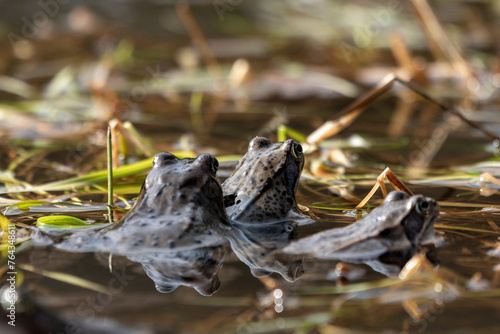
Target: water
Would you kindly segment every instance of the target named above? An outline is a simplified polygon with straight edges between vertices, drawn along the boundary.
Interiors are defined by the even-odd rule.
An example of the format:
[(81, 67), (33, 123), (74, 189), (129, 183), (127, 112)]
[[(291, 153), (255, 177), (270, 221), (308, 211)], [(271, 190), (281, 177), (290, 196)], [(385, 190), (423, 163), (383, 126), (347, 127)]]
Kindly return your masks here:
[[(338, 169), (326, 176), (310, 176), (311, 165), (320, 155), (308, 155), (297, 199), (318, 222), (297, 228), (297, 238), (355, 222), (355, 218), (347, 214), (370, 189), (379, 173), (389, 165), (415, 193), (435, 198), (442, 209), (435, 228), (440, 241), (434, 251), (405, 279), (387, 277), (378, 271), (382, 263), (339, 264), (335, 261), (301, 256), (273, 262), (300, 276), (293, 283), (277, 273), (257, 279), (226, 243), (224, 262), (218, 273), (221, 288), (209, 298), (184, 285), (169, 293), (159, 293), (140, 264), (119, 255), (70, 253), (47, 247), (28, 247), (16, 254), (20, 299), (16, 327), (7, 326), (2, 312), (1, 333), (329, 333), (348, 331), (368, 333), (489, 333), (497, 331), (500, 316), (499, 257), (492, 254), (499, 238), (498, 193), (486, 198), (479, 193), (479, 173), (469, 165), (498, 156), (498, 149), (479, 132), (462, 125), (443, 135), (447, 117), (439, 111), (421, 121), (417, 113), (426, 113), (427, 102), (411, 100), (415, 113), (399, 138), (388, 135), (388, 128), (396, 109), (401, 108), (400, 89), (395, 89), (370, 105), (367, 111), (328, 145), (343, 148), (353, 166)], [(76, 2), (62, 8), (52, 23), (43, 27), (39, 38), (31, 39), (34, 56), (27, 53), (5, 55), (6, 74), (23, 80), (42, 95), (25, 99), (33, 105), (2, 107), (0, 166), (4, 171), (17, 156), (27, 154), (14, 170), (15, 177), (36, 184), (104, 168), (105, 126), (111, 116), (131, 121), (160, 151), (186, 148), (219, 154), (243, 154), (251, 138), (260, 135), (276, 139), (276, 126), (283, 123), (307, 135), (323, 123), (394, 68), (394, 58), (387, 52), (390, 26), (406, 33), (411, 50), (422, 52), (430, 64), (426, 90), (451, 104), (461, 104), (465, 94), (461, 79), (448, 77), (427, 51), (409, 7), (394, 15), (384, 27), (373, 25), (373, 11), (388, 8), (380, 1), (373, 8), (364, 3), (347, 6), (339, 2), (319, 5), (321, 12), (305, 5), (273, 5), (230, 2), (236, 7), (222, 21), (211, 1), (193, 9), (210, 42), (231, 41), (228, 45), (243, 46), (246, 37), (254, 36), (254, 50), (221, 47), (216, 50), (222, 66), (229, 69), (236, 57), (247, 57), (252, 65), (251, 79), (243, 85), (245, 94), (232, 91), (226, 103), (218, 104), (212, 93), (214, 88), (202, 66), (196, 72), (178, 72), (177, 51), (192, 44), (172, 5), (157, 1), (135, 10), (135, 1), (112, 7), (89, 1), (86, 8), (105, 21), (84, 29), (66, 21)], [(101, 102), (114, 101), (112, 94), (102, 99), (88, 88), (96, 83), (85, 77), (107, 51), (117, 57), (108, 85), (122, 97), (127, 107), (123, 110)], [(324, 73), (337, 75), (356, 83), (357, 93), (340, 97), (337, 90), (325, 95), (324, 87), (316, 87), (320, 77), (306, 80), (299, 73), (315, 74), (316, 66)], [(22, 33), (23, 15), (30, 19), (40, 8), (20, 3), (1, 5), (6, 32)], [(340, 41), (352, 42), (353, 34), (365, 22), (380, 30), (365, 40), (371, 47), (357, 46), (361, 53), (346, 61), (339, 49)], [(493, 93), (490, 100), (476, 106), (480, 111), (469, 115), (493, 132), (500, 133), (497, 118), (498, 100)], [(63, 99), (50, 97), (43, 87), (68, 64), (80, 64), (83, 57), (93, 66), (77, 68), (60, 87)], [(463, 22), (455, 3), (436, 9), (440, 19), (456, 27), (468, 27), (485, 41), (484, 30)], [(8, 218), (19, 227), (30, 225), (46, 212), (19, 212)], [(139, 190), (141, 176), (134, 176), (120, 181), (131, 189), (124, 198), (131, 201)], [(107, 211), (77, 212), (60, 212), (103, 223)], [(354, 199), (343, 199), (329, 190), (326, 181), (345, 186)], [(132, 59), (125, 51), (112, 53), (123, 37), (134, 42)], [(13, 93), (1, 92), (2, 101), (9, 104), (24, 100), (18, 87)], [(476, 19), (481, 13), (499, 10), (487, 2), (471, 9)], [(81, 200), (104, 203), (105, 194), (75, 194)], [(410, 168), (430, 156), (428, 169), (414, 171)], [(382, 202), (378, 192), (366, 208), (367, 213)], [(151, 83), (151, 67), (166, 75)], [(173, 89), (169, 81), (180, 77), (186, 80)], [(133, 159), (146, 158), (142, 151), (133, 149)], [(147, 97), (135, 95), (142, 87), (149, 88)], [(349, 91), (352, 87), (328, 81), (333, 86)], [(44, 198), (44, 194), (25, 194), (30, 198)], [(51, 101), (49, 105), (38, 104), (38, 98)], [(312, 27), (299, 33), (292, 27)], [(488, 171), (499, 176), (498, 165)], [(482, 57), (490, 56), (482, 45)], [(477, 69), (486, 79), (490, 73)]]
[[(491, 331), (496, 325), (496, 315), (500, 309), (497, 289), (498, 275), (493, 268), (499, 264), (497, 258), (486, 255), (498, 238), (498, 233), (488, 221), (499, 224), (498, 213), (480, 209), (495, 206), (494, 197), (486, 198), (466, 190), (456, 190), (445, 187), (410, 186), (412, 191), (436, 198), (441, 204), (441, 216), (436, 223), (438, 236), (445, 240), (438, 248), (436, 256), (443, 282), (457, 290), (444, 289), (438, 293), (433, 290), (436, 283), (421, 283), (417, 286), (407, 283), (377, 289), (376, 284), (388, 279), (365, 264), (345, 264), (350, 270), (344, 274), (350, 279), (339, 279), (334, 273), (338, 261), (300, 257), (304, 275), (294, 282), (288, 282), (276, 273), (260, 279), (253, 276), (248, 268), (235, 255), (227, 243), (224, 263), (218, 274), (221, 283), (220, 290), (210, 297), (203, 296), (191, 288), (183, 286), (168, 294), (159, 293), (140, 265), (120, 256), (113, 256), (113, 272), (109, 272), (109, 254), (78, 254), (65, 252), (50, 248), (29, 248), (18, 255), (16, 262), (20, 266), (29, 264), (38, 269), (72, 275), (99, 284), (105, 291), (94, 291), (25, 271), (22, 291), (39, 306), (69, 320), (69, 324), (85, 330), (92, 326), (111, 326), (111, 331), (117, 331), (115, 322), (129, 327), (136, 326), (157, 333), (221, 333), (290, 332), (298, 325), (328, 331), (335, 327), (372, 332), (387, 330), (436, 333), (457, 330), (474, 333)], [(315, 224), (299, 227), (299, 237), (327, 228), (342, 227), (356, 219), (342, 212), (355, 206), (330, 194), (323, 185), (303, 181), (298, 194), (299, 203), (306, 206), (325, 205), (334, 210), (311, 209), (311, 213), (321, 219)], [(356, 285), (364, 282), (372, 285), (357, 293), (317, 293), (313, 288), (334, 287), (340, 284)], [(481, 292), (472, 292), (466, 282), (478, 271), (491, 287)], [(428, 313), (420, 319), (412, 318), (403, 305), (414, 301)], [(356, 186), (354, 194), (360, 196), (367, 194), (369, 186)], [(471, 232), (466, 228), (473, 228), (484, 232)], [(377, 206), (374, 198), (372, 205)], [(346, 175), (352, 175), (348, 169)]]

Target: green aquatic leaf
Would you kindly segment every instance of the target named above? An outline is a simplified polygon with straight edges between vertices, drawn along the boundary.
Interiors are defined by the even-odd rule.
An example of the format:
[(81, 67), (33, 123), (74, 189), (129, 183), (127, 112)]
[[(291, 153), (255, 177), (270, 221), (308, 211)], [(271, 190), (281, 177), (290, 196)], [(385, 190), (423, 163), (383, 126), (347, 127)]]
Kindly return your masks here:
[(55, 215), (51, 216), (46, 216), (38, 218), (36, 224), (38, 227), (43, 226), (59, 226), (57, 227), (66, 226), (70, 227), (77, 226), (87, 226), (90, 224), (88, 223), (75, 217), (63, 215)]
[(82, 220), (78, 218), (72, 216), (62, 215), (54, 215), (50, 216), (46, 216), (38, 218), (36, 224), (37, 227), (43, 230), (62, 231), (66, 230), (87, 229), (97, 229), (105, 227), (111, 224), (109, 223), (90, 223)]

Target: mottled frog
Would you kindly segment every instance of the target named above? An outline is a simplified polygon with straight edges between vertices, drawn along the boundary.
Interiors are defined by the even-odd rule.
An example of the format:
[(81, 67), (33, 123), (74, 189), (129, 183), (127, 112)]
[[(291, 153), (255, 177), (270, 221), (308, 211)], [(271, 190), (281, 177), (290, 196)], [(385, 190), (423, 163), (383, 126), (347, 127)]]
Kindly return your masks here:
[(256, 137), (250, 142), (247, 153), (241, 158), (232, 174), (222, 185), (224, 200), (228, 216), (231, 222), (256, 223), (267, 223), (289, 221), (306, 221), (309, 220), (300, 214), (295, 197), (301, 172), (304, 164), (304, 158), (301, 145), (293, 140), (288, 140), (282, 143), (273, 143), (264, 137)]
[(190, 158), (180, 159), (169, 153), (160, 153), (155, 157), (152, 170), (147, 176), (135, 205), (123, 219), (110, 229), (94, 233), (76, 233), (64, 242), (55, 246), (66, 250), (87, 252), (92, 251), (104, 251), (122, 254), (163, 250), (180, 251), (221, 244), (225, 241), (221, 234), (225, 230), (229, 229), (229, 224), (223, 205), (222, 190), (216, 175), (218, 164), (217, 160), (209, 154), (202, 154), (195, 159)]
[(435, 237), (434, 222), (439, 213), (439, 207), (435, 200), (421, 195), (412, 196), (400, 191), (393, 191), (387, 197), (383, 203), (363, 219), (347, 227), (325, 230), (293, 242), (284, 248), (282, 252), (294, 254), (312, 254), (318, 258), (337, 259), (346, 261), (374, 259), (385, 253), (407, 250), (417, 250), (419, 246), (434, 242)]

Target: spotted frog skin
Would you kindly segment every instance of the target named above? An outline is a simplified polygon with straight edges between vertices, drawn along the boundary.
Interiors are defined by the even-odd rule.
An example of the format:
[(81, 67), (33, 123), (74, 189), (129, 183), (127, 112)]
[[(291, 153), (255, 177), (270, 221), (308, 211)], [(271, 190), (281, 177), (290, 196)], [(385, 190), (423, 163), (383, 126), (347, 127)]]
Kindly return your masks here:
[(218, 164), (217, 160), (209, 154), (203, 154), (194, 159), (190, 158), (180, 159), (169, 153), (160, 153), (155, 157), (152, 170), (147, 176), (135, 205), (123, 219), (110, 229), (94, 233), (76, 233), (64, 242), (54, 246), (64, 249), (74, 251), (104, 251), (122, 254), (163, 250), (181, 251), (220, 244), (226, 242), (220, 233), (229, 228), (228, 220), (224, 208), (221, 187), (216, 176)]
[(336, 259), (347, 261), (374, 259), (385, 253), (409, 250), (416, 252), (419, 247), (433, 242), (435, 238), (434, 222), (439, 213), (439, 207), (435, 200), (421, 195), (412, 196), (400, 191), (393, 191), (388, 195), (383, 204), (375, 209), (367, 216), (361, 220), (346, 227), (326, 230), (298, 240), (285, 247), (282, 251), (291, 254), (311, 254), (319, 258)]
[(256, 137), (250, 142), (247, 153), (241, 158), (232, 174), (222, 185), (225, 205), (229, 219), (233, 222), (256, 223), (268, 223), (306, 219), (299, 212), (295, 196), (304, 162), (304, 158), (300, 144), (293, 140), (288, 140), (282, 143), (273, 143), (264, 137)]

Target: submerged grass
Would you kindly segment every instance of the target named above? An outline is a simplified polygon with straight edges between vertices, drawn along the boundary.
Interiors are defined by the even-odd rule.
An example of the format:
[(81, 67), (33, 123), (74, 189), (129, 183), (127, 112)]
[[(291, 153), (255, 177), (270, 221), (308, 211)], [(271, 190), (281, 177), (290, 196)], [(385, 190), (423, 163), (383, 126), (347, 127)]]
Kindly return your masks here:
[(40, 269), (28, 264), (18, 264), (18, 267), (23, 270), (31, 272), (62, 282), (83, 288), (91, 290), (102, 293), (107, 295), (111, 292), (107, 287), (90, 281), (77, 276), (72, 275), (60, 272), (56, 272), (47, 270)]

